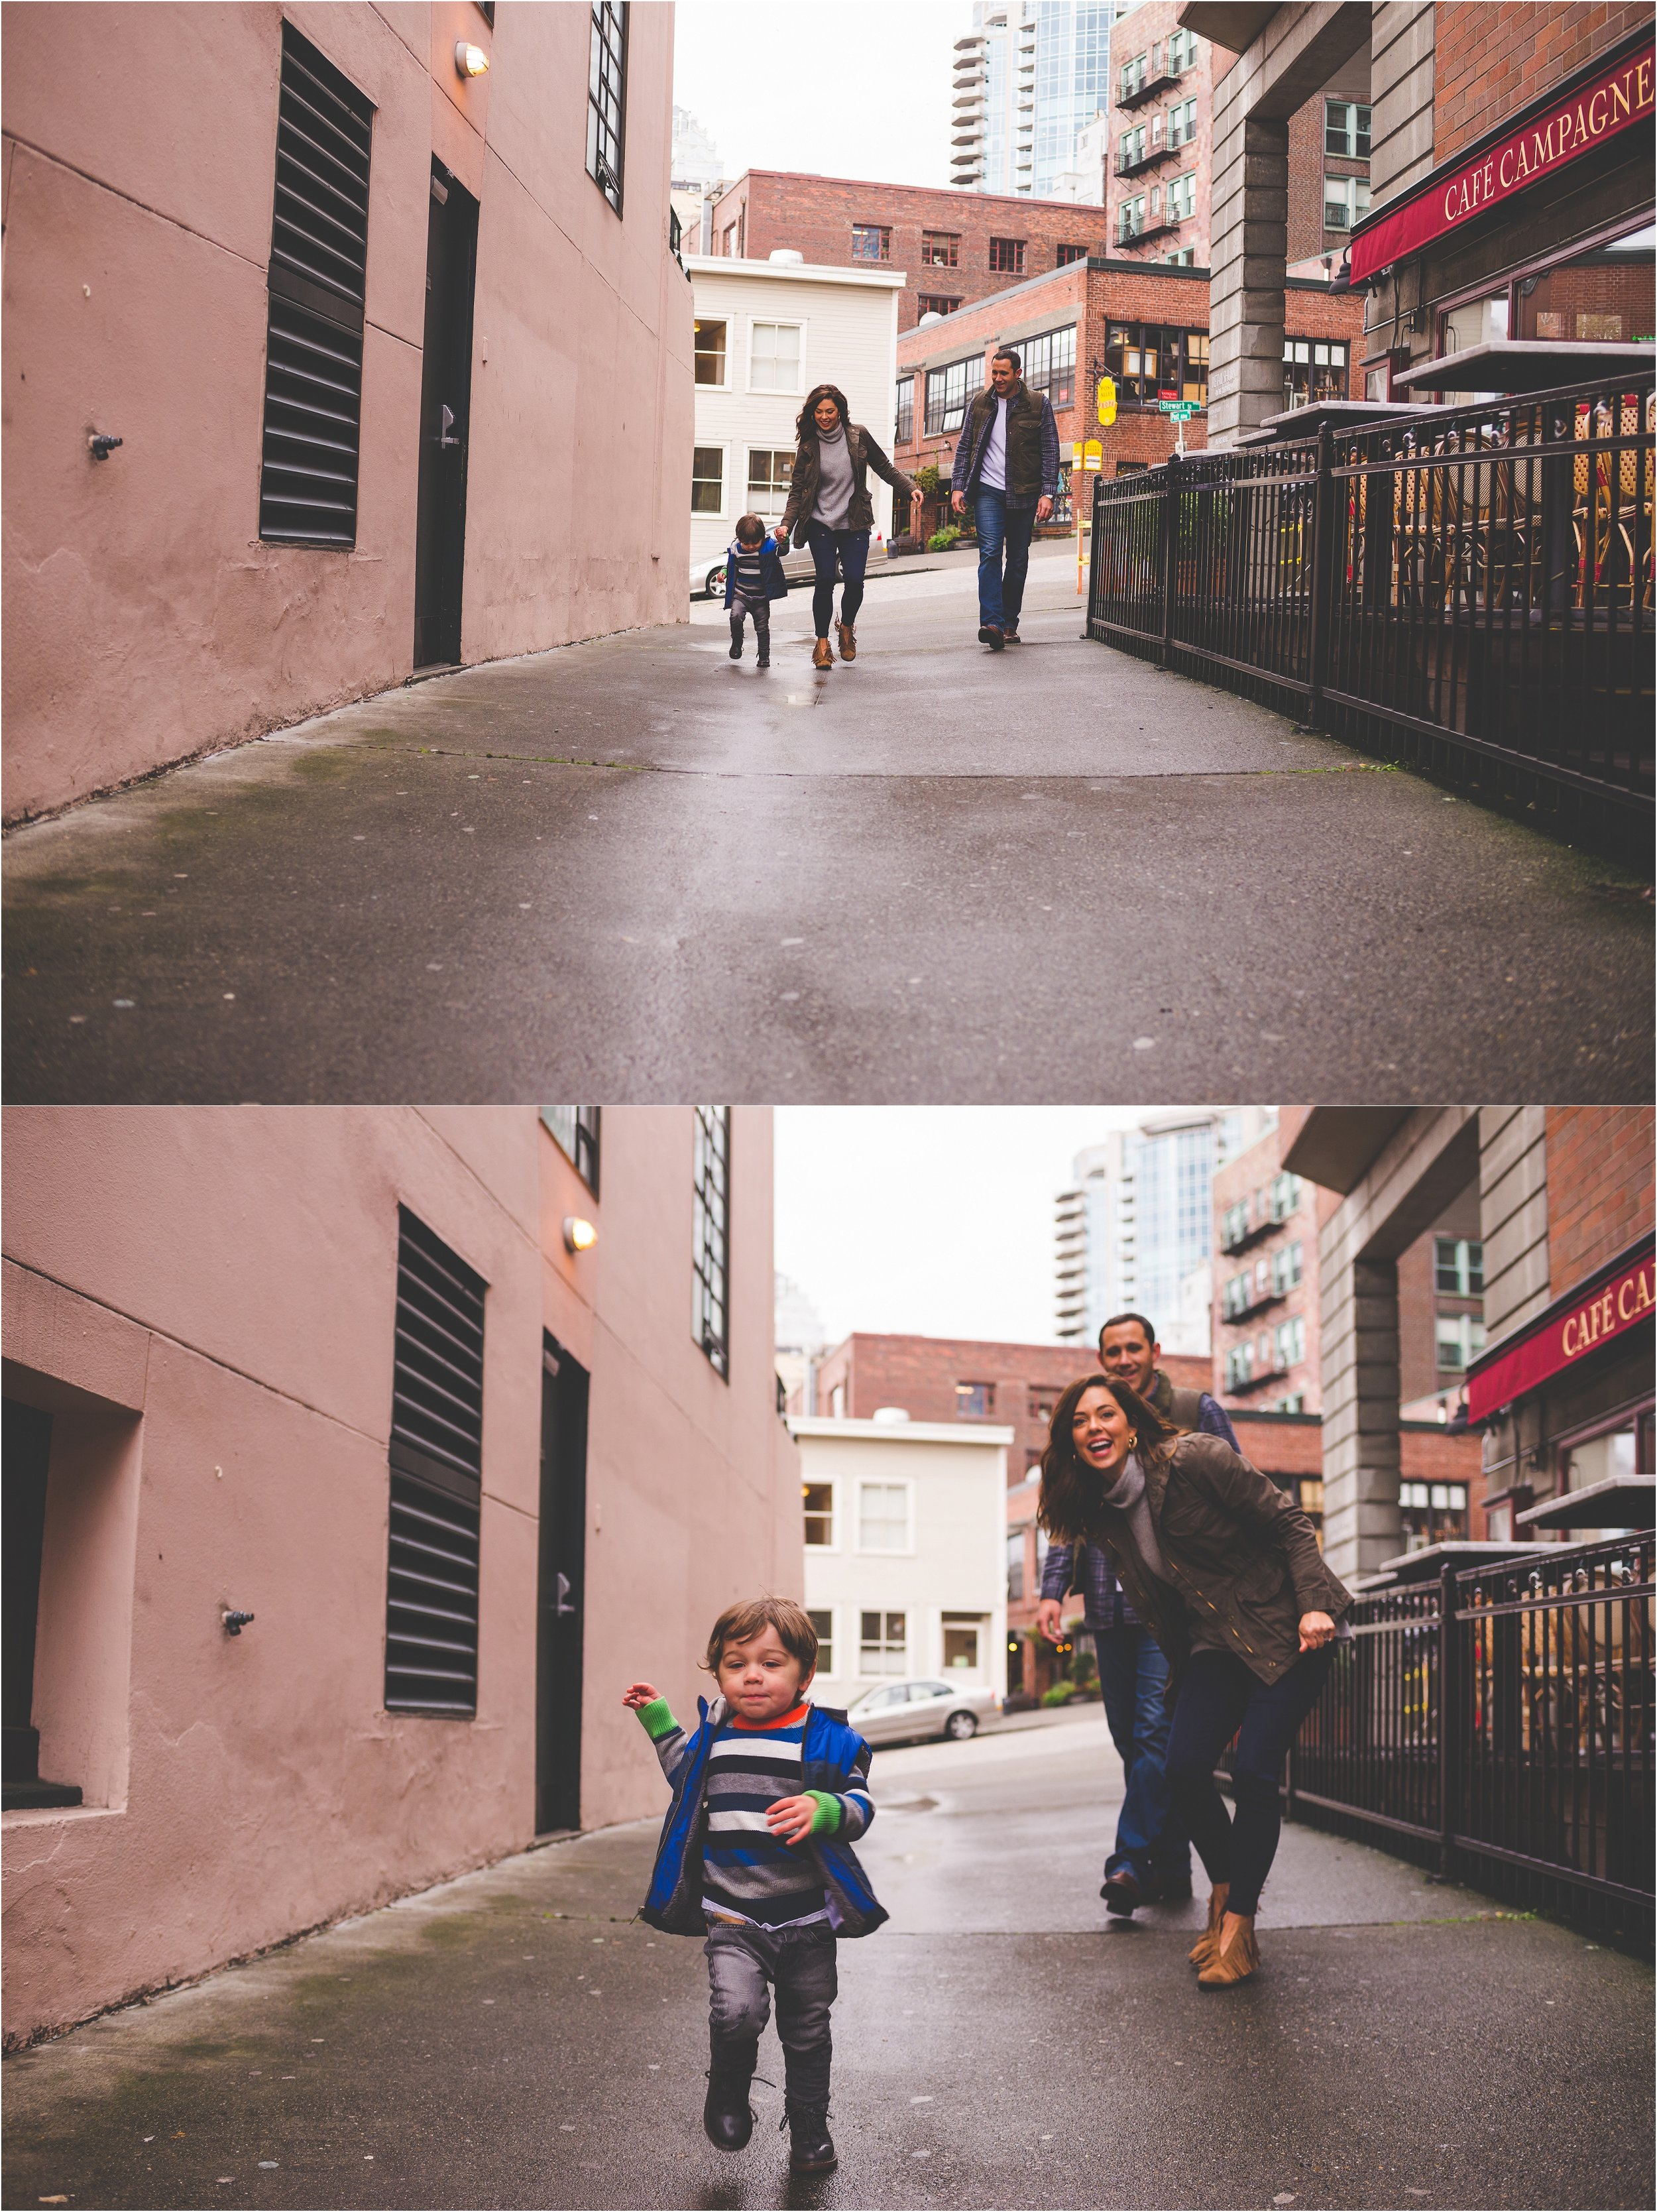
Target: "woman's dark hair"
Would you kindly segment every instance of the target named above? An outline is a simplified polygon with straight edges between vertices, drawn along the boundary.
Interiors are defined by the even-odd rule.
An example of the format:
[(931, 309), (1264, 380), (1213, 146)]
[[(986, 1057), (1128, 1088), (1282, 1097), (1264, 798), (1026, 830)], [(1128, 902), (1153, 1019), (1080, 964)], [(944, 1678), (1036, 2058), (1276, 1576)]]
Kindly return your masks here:
[(1047, 1445), (1042, 1455), (1038, 1522), (1056, 1542), (1090, 1540), (1097, 1528), (1103, 1486), (1098, 1474), (1077, 1458), (1071, 1425), (1079, 1401), (1088, 1390), (1102, 1387), (1114, 1396), (1138, 1437), (1136, 1452), (1143, 1466), (1163, 1458), (1181, 1433), (1131, 1387), (1096, 1372), (1076, 1380), (1060, 1395), (1051, 1418)]
[(820, 400), (826, 396), (834, 401), (838, 410), (841, 429), (850, 428), (849, 404), (840, 388), (829, 383), (819, 383), (807, 396), (797, 421), (797, 439), (802, 442), (808, 439), (815, 442), (819, 435), (815, 418), (815, 410)]

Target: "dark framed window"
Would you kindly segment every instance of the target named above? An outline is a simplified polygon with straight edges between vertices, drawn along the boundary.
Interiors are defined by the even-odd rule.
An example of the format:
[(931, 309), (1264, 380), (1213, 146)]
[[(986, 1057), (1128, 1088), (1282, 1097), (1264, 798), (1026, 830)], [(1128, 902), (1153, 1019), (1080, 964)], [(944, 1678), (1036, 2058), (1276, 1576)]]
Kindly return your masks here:
[(871, 261), (890, 261), (890, 227), (855, 223), (852, 226), (852, 255), (854, 259)]
[(946, 316), (957, 311), (962, 303), (959, 298), (924, 294), (918, 295), (918, 314), (937, 313), (941, 316)]
[(921, 236), (921, 258), (923, 265), (953, 268), (958, 265), (960, 234), (938, 231), (923, 230)]
[(896, 383), (894, 442), (900, 445), (909, 442), (913, 435), (914, 406), (914, 379), (907, 376)]
[(987, 1419), (993, 1409), (994, 1389), (992, 1383), (982, 1382), (956, 1382), (955, 1389), (956, 1419)]
[(992, 272), (1023, 275), (1025, 269), (1026, 241), (1021, 239), (992, 237), (989, 241), (988, 266)]
[(542, 1106), (540, 1116), (554, 1139), (596, 1198), (599, 1192), (601, 1108), (595, 1106)]
[(1209, 333), (1147, 324), (1112, 323), (1108, 325), (1105, 371), (1118, 382), (1119, 403), (1155, 407), (1161, 396), (1190, 400), (1202, 407), (1207, 404)]
[(750, 507), (762, 514), (774, 511), (780, 513), (785, 505), (791, 485), (795, 448), (783, 449), (749, 449), (747, 495)]
[(1284, 407), (1290, 409), (1326, 398), (1344, 398), (1347, 391), (1347, 349), (1344, 342), (1286, 338), (1284, 347)]
[(1350, 159), (1368, 159), (1370, 154), (1371, 109), (1369, 105), (1331, 100), (1326, 100), (1326, 154)]
[(386, 1710), (470, 1718), (476, 1709), (485, 1281), (407, 1208), (399, 1208), (390, 1471), (390, 1513), (385, 1688)]
[(268, 271), (268, 327), (259, 505), (259, 537), (268, 542), (349, 549), (355, 540), (373, 104), (285, 21), (282, 32), (271, 252)]
[(694, 1109), (693, 1336), (719, 1375), (728, 1378), (728, 1275), (730, 1108), (697, 1105)]
[(1046, 396), (1055, 410), (1071, 406), (1075, 399), (1076, 328), (1073, 325), (1018, 342), (1017, 348), (1023, 360), (1023, 380), (1032, 392)]
[(818, 1638), (816, 1669), (820, 1675), (831, 1677), (834, 1670), (833, 1613), (831, 1610), (811, 1610), (807, 1615)]
[(622, 212), (628, 0), (591, 0), (592, 18), (588, 92), (586, 169), (616, 212)]
[(724, 449), (719, 446), (693, 448), (692, 514), (721, 514), (724, 504)]
[(1087, 259), (1089, 249), (1083, 244), (1060, 243), (1056, 248), (1055, 266), (1059, 267), (1066, 266)]
[(978, 367), (978, 356), (927, 372), (924, 423), (926, 434), (937, 434), (958, 430), (963, 421), (973, 371)]
[(1468, 1490), (1465, 1484), (1405, 1480), (1399, 1483), (1400, 1522), (1405, 1552), (1420, 1549), (1433, 1542), (1466, 1539)]

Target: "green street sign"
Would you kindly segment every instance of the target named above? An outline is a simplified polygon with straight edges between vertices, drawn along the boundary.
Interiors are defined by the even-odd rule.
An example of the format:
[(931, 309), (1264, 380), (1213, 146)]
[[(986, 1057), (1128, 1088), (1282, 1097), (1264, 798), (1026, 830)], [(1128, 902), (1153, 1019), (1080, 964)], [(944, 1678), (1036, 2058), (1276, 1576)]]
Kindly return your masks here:
[(1188, 420), (1200, 411), (1198, 403), (1184, 401), (1162, 401), (1159, 403), (1159, 410), (1177, 421)]

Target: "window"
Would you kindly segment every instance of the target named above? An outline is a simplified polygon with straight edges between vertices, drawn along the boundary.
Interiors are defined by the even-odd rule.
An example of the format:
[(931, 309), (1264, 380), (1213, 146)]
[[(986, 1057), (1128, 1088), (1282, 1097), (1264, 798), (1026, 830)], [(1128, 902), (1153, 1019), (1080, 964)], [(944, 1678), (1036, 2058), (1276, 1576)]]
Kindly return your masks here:
[(1245, 1387), (1252, 1381), (1253, 1371), (1253, 1347), (1252, 1340), (1228, 1350), (1225, 1356), (1225, 1388), (1229, 1393)]
[[(1193, 266), (1196, 260), (1196, 250), (1193, 246), (1168, 252), (1162, 257), (1164, 264), (1170, 266)], [(1205, 405), (1205, 396), (1201, 403)]]
[(596, 1197), (599, 1191), (600, 1108), (594, 1106), (543, 1106), (540, 1116), (558, 1145)]
[(1140, 195), (1130, 200), (1124, 200), (1119, 206), (1119, 242), (1126, 242), (1138, 236), (1145, 228), (1147, 203), (1145, 196)]
[(695, 382), (700, 386), (724, 387), (726, 383), (727, 325), (725, 320), (705, 320), (698, 318), (695, 325)]
[(833, 1676), (834, 1670), (833, 1613), (830, 1610), (810, 1610), (807, 1616), (817, 1637), (816, 1669), (820, 1675)]
[(750, 326), (750, 391), (793, 393), (799, 390), (802, 330), (798, 324), (755, 321)]
[(943, 1662), (946, 1671), (954, 1673), (979, 1671), (981, 1616), (944, 1612), (942, 1618)]
[(481, 1477), (485, 1283), (410, 1211), (399, 1208), (391, 1419), (385, 1700), (386, 1710), (470, 1717), (476, 1710)]
[(909, 1549), (908, 1517), (908, 1486), (901, 1482), (863, 1482), (859, 1484), (859, 1547), (865, 1552), (902, 1553)]
[(847, 1409), (846, 1388), (843, 1382), (833, 1386), (830, 1395), (830, 1417), (837, 1419), (845, 1418)]
[(1438, 1237), (1435, 1238), (1435, 1287), (1439, 1293), (1464, 1297), (1482, 1297), (1484, 1291), (1483, 1246), (1480, 1241)]
[(1484, 1349), (1485, 1330), (1483, 1320), (1476, 1316), (1466, 1314), (1455, 1316), (1438, 1316), (1435, 1322), (1436, 1364), (1440, 1372), (1461, 1373)]
[[(1518, 337), (1584, 342), (1648, 342), (1657, 323), (1654, 314), (1653, 258), (1654, 232), (1649, 222), (1638, 229), (1520, 280), (1517, 283), (1514, 334)], [(1441, 351), (1454, 349), (1447, 343)]]
[(622, 213), (625, 118), (628, 0), (592, 0), (588, 92), (586, 170), (616, 214)]
[(924, 432), (928, 435), (952, 432), (961, 428), (968, 400), (970, 374), (976, 364), (977, 356), (971, 360), (959, 362), (926, 374)]
[(914, 380), (912, 377), (900, 380), (895, 386), (895, 400), (894, 443), (900, 446), (910, 442), (913, 436), (914, 409)]
[(1146, 125), (1143, 123), (1121, 135), (1119, 141), (1119, 172), (1126, 175), (1144, 160), (1146, 149)]
[(1193, 170), (1172, 180), (1168, 186), (1167, 213), (1169, 220), (1178, 222), (1194, 216), (1196, 206), (1196, 173)]
[(1024, 1595), (1026, 1543), (1023, 1529), (1010, 1534), (1006, 1540), (1007, 1573), (1006, 1583), (1006, 1594), (1009, 1603), (1021, 1602)]
[[(1302, 1392), (1286, 1395), (1278, 1401), (1276, 1410), (1283, 1413), (1297, 1414), (1304, 1411), (1305, 1394)], [(1321, 1483), (1317, 1486), (1320, 1499), (1319, 1511), (1321, 1511)]]
[(1123, 100), (1131, 100), (1143, 89), (1147, 79), (1148, 54), (1143, 52), (1120, 66), (1119, 96)]
[(1220, 1218), (1220, 1250), (1233, 1253), (1248, 1233), (1248, 1200), (1245, 1198), (1238, 1200), (1235, 1206), (1228, 1206)]
[(918, 313), (923, 316), (929, 313), (946, 316), (958, 311), (962, 304), (961, 298), (925, 294), (918, 295)]
[(1074, 404), (1076, 346), (1076, 328), (1071, 325), (1017, 343), (1023, 364), (1023, 380), (1031, 392), (1046, 396), (1056, 411)]
[(986, 1382), (968, 1382), (955, 1385), (956, 1414), (957, 1419), (987, 1419), (992, 1413), (994, 1401), (993, 1385)]
[(834, 1490), (831, 1483), (804, 1483), (803, 1486), (804, 1523), (804, 1542), (808, 1547), (832, 1547), (834, 1543)]
[(282, 33), (272, 235), (268, 274), (268, 316), (258, 533), (266, 541), (349, 550), (355, 544), (366, 267), (373, 105), (284, 21)]
[(1181, 27), (1174, 31), (1168, 40), (1168, 69), (1170, 75), (1180, 75), (1194, 64), (1196, 58), (1196, 38), (1193, 33)]
[[(1184, 334), (1184, 374), (1181, 387), (1182, 398), (1204, 408), (1207, 406), (1210, 348), (1209, 333), (1191, 331)], [(1187, 249), (1187, 259), (1193, 258), (1193, 249)]]
[(719, 446), (693, 448), (692, 514), (719, 514), (724, 509), (723, 478), (724, 452)]
[(1416, 1551), (1433, 1542), (1464, 1540), (1467, 1533), (1467, 1491), (1466, 1484), (1409, 1480), (1399, 1482), (1399, 1505), (1406, 1551)]
[(1279, 1324), (1275, 1330), (1273, 1347), (1278, 1367), (1285, 1370), (1302, 1364), (1305, 1358), (1305, 1328), (1303, 1317), (1294, 1316)]
[(1291, 1245), (1281, 1248), (1271, 1256), (1271, 1278), (1272, 1291), (1276, 1295), (1283, 1295), (1301, 1284), (1303, 1277), (1303, 1244), (1298, 1241)]
[(1085, 244), (1060, 243), (1055, 249), (1055, 267), (1063, 267), (1088, 259), (1089, 249)]
[(1025, 269), (1026, 242), (1023, 240), (992, 237), (989, 241), (989, 269), (993, 272), (1023, 276)]
[(1284, 341), (1284, 398), (1286, 409), (1302, 406), (1318, 399), (1345, 396), (1347, 350), (1344, 343), (1290, 338)]
[(1174, 106), (1169, 110), (1168, 143), (1171, 149), (1194, 142), (1198, 132), (1198, 100), (1193, 97)]
[(958, 265), (960, 234), (940, 231), (923, 230), (921, 236), (921, 260), (924, 266), (954, 268)]
[(1273, 1223), (1279, 1223), (1290, 1218), (1300, 1208), (1302, 1188), (1301, 1179), (1294, 1174), (1285, 1171), (1275, 1176), (1270, 1187), (1270, 1218)]
[(852, 226), (852, 258), (858, 260), (879, 262), (890, 261), (890, 227), (855, 223)]
[(864, 1611), (860, 1617), (859, 1674), (902, 1674), (907, 1671), (907, 1616), (903, 1611)]
[(1330, 100), (1326, 101), (1326, 152), (1329, 155), (1353, 159), (1369, 159), (1370, 153), (1370, 106)]
[(1050, 1422), (1057, 1403), (1057, 1392), (1050, 1389), (1032, 1389), (1028, 1395), (1028, 1419), (1032, 1422), (1045, 1425)]
[(722, 251), (723, 258), (740, 258), (739, 226), (737, 222), (725, 226), (722, 235), (723, 241)]
[(1221, 1309), (1222, 1319), (1235, 1320), (1247, 1313), (1252, 1302), (1252, 1277), (1248, 1273), (1227, 1279), (1222, 1288)]
[(720, 1376), (728, 1376), (727, 1328), (730, 1108), (699, 1105), (694, 1109), (693, 1336)]
[[(1208, 333), (1150, 325), (1112, 323), (1107, 328), (1106, 372), (1117, 381), (1120, 404), (1154, 405), (1161, 396), (1181, 396), (1206, 405), (1209, 348)], [(1247, 1234), (1246, 1218), (1237, 1235)], [(1227, 1234), (1223, 1218), (1223, 1241)]]
[(1332, 231), (1348, 231), (1368, 213), (1370, 202), (1370, 186), (1366, 179), (1325, 176), (1324, 187), (1324, 228)]
[(747, 498), (750, 507), (762, 515), (780, 512), (786, 503), (795, 454), (793, 449), (749, 449)]

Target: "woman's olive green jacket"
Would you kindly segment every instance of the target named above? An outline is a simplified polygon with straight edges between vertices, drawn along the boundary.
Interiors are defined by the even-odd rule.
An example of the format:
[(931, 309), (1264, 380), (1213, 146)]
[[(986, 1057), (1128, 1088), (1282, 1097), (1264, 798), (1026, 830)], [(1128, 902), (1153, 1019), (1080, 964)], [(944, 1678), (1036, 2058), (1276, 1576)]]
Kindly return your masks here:
[[(1266, 1683), (1276, 1682), (1300, 1657), (1298, 1624), (1304, 1613), (1319, 1610), (1337, 1620), (1353, 1602), (1352, 1595), (1324, 1563), (1311, 1522), (1299, 1505), (1217, 1437), (1198, 1432), (1181, 1437), (1164, 1455), (1145, 1458), (1146, 1497), (1157, 1540), (1174, 1589), (1218, 1632), (1219, 1641)], [(1170, 1697), (1192, 1649), (1187, 1607), (1173, 1602), (1168, 1585), (1146, 1574), (1126, 1532), (1126, 1516), (1101, 1504), (1084, 1534), (1107, 1550), (1132, 1605), (1170, 1661)]]

